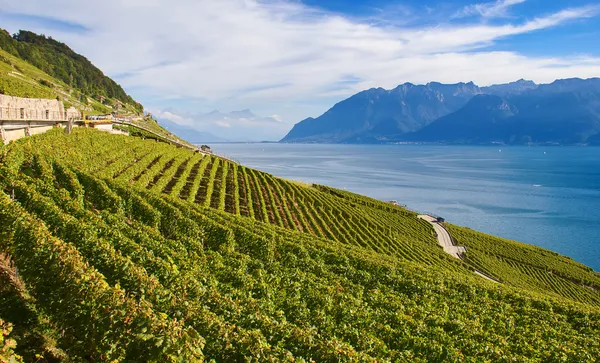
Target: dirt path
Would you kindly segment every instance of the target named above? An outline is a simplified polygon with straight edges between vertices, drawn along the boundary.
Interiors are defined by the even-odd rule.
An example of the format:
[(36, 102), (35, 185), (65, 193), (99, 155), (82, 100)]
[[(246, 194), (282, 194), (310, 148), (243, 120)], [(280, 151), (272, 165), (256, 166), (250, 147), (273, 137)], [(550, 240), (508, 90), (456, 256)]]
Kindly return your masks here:
[[(466, 253), (466, 248), (462, 246), (455, 246), (448, 231), (439, 223), (437, 219), (429, 215), (419, 215), (418, 218), (422, 219), (430, 223), (433, 227), (436, 233), (439, 245), (443, 248), (444, 252), (445, 252), (454, 257), (462, 260), (462, 253)], [(488, 280), (497, 283), (501, 283), (493, 278), (480, 271), (475, 270), (474, 273)]]

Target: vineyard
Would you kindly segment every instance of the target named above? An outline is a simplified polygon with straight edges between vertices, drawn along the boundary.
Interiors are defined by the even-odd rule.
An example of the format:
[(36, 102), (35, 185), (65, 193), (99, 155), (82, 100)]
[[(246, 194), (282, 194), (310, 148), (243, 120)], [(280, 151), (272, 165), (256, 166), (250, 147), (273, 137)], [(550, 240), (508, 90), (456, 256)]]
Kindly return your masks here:
[[(464, 271), (466, 267), (455, 262), (440, 249), (429, 224), (417, 218), (415, 213), (380, 202), (349, 199), (324, 187), (310, 188), (244, 167), (219, 157), (193, 153), (185, 149), (177, 149), (163, 143), (149, 142), (135, 138), (119, 137), (122, 141), (116, 145), (114, 138), (83, 130), (78, 131), (72, 138), (65, 138), (61, 135), (45, 137), (35, 148), (42, 154), (59, 158), (64, 163), (93, 174), (103, 179), (126, 183), (141, 190), (165, 194), (204, 207), (209, 207), (288, 229), (307, 233), (317, 237), (369, 249), (381, 253), (416, 262)], [(84, 160), (79, 153), (63, 155), (60, 150), (80, 147), (81, 138), (86, 139), (90, 152)]]
[(458, 244), (466, 246), (469, 250), (465, 257), (469, 263), (490, 274), (501, 281), (512, 285), (546, 293), (550, 292), (579, 301), (600, 305), (600, 274), (594, 272), (591, 268), (575, 262), (569, 258), (541, 248), (488, 235), (465, 228), (447, 225), (452, 236), (457, 239)]
[[(594, 272), (563, 257), (541, 249), (520, 255), (527, 245), (499, 244), (473, 232), (449, 225), (452, 234), (470, 248), (467, 263), (450, 258), (438, 247), (432, 228), (410, 211), (368, 198), (322, 186), (307, 187), (212, 156), (207, 156), (158, 142), (76, 128), (70, 136), (57, 131), (26, 138), (0, 149), (0, 329), (0, 360), (47, 361), (270, 361), (404, 361), (408, 362), (503, 361), (593, 362), (600, 354), (600, 313)], [(509, 263), (539, 268), (555, 264), (553, 275), (590, 291), (590, 295), (574, 294), (575, 288), (554, 291), (554, 285), (518, 285), (509, 273)], [(473, 274), (471, 264), (502, 280), (504, 284), (493, 284)]]

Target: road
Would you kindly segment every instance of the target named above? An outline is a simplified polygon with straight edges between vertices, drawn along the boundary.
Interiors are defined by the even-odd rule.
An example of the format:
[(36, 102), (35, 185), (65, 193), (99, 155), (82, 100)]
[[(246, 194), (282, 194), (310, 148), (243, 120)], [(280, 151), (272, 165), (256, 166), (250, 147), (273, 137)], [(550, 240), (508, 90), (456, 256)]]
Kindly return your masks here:
[(433, 227), (436, 233), (438, 240), (438, 242), (445, 252), (454, 257), (461, 260), (460, 254), (466, 252), (465, 248), (461, 246), (455, 246), (452, 241), (451, 237), (447, 230), (437, 222), (437, 219), (431, 216), (427, 215), (419, 215), (418, 218), (425, 220), (430, 223)]
[[(466, 248), (462, 246), (456, 246), (452, 241), (452, 239), (449, 233), (443, 226), (438, 223), (437, 219), (429, 215), (418, 215), (418, 218), (422, 219), (428, 222), (432, 225), (437, 236), (438, 242), (445, 252), (454, 257), (462, 260), (461, 254), (466, 252)], [(480, 271), (475, 270), (474, 273), (488, 280), (496, 283), (500, 283), (500, 282), (488, 276), (484, 273)]]

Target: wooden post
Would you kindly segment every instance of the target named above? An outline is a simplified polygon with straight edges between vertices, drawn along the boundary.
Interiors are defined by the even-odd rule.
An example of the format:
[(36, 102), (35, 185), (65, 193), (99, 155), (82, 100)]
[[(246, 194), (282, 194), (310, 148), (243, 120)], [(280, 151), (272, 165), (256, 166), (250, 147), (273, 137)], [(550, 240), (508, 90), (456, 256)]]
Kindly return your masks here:
[(69, 119), (67, 123), (66, 129), (65, 130), (65, 134), (70, 134), (72, 130), (74, 121), (73, 119)]

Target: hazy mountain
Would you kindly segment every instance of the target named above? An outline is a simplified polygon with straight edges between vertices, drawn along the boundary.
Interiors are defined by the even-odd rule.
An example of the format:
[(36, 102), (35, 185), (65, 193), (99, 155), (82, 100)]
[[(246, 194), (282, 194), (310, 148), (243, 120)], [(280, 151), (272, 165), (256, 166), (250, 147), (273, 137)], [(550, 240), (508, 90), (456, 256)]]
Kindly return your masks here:
[(516, 143), (554, 143), (567, 144), (591, 142), (596, 144), (600, 130), (600, 78), (586, 80), (576, 79), (558, 80), (550, 84), (540, 86), (523, 92), (502, 97), (490, 95), (474, 97), (465, 107), (434, 122), (419, 131), (403, 136), (406, 141), (424, 141), (462, 143), (484, 143), (493, 142)]
[(197, 144), (204, 143), (227, 142), (228, 140), (222, 138), (214, 135), (210, 133), (197, 130), (189, 126), (181, 125), (166, 119), (160, 119), (159, 124), (170, 132), (180, 136), (186, 140), (191, 143)]
[(174, 113), (169, 110), (159, 111), (155, 114), (159, 121), (175, 133), (185, 136), (191, 142), (197, 143), (202, 142), (258, 142), (268, 140), (277, 140), (278, 137), (285, 132), (286, 128), (285, 124), (280, 120), (278, 116), (264, 117), (258, 116), (249, 110), (245, 109), (243, 110), (230, 112), (226, 113), (216, 110), (206, 113)]
[(482, 93), (500, 96), (506, 96), (520, 94), (526, 91), (532, 90), (537, 88), (539, 86), (531, 80), (520, 79), (520, 80), (506, 84), (502, 84), (494, 85), (486, 87), (481, 87)]
[(337, 104), (319, 118), (308, 118), (295, 125), (282, 142), (363, 142), (381, 140), (392, 140), (403, 134), (418, 130), (437, 119), (461, 108), (475, 95), (480, 94), (481, 90), (471, 82), (448, 85), (434, 82), (424, 85), (414, 85), (410, 83), (405, 83), (391, 90), (386, 90), (382, 88), (375, 88), (361, 92)]
[(518, 114), (518, 110), (501, 97), (492, 95), (479, 95), (474, 97), (461, 109), (451, 114), (441, 118), (420, 130), (405, 137), (408, 141), (419, 141), (468, 142), (489, 141), (494, 139), (498, 132), (498, 130), (506, 127), (506, 120)]

